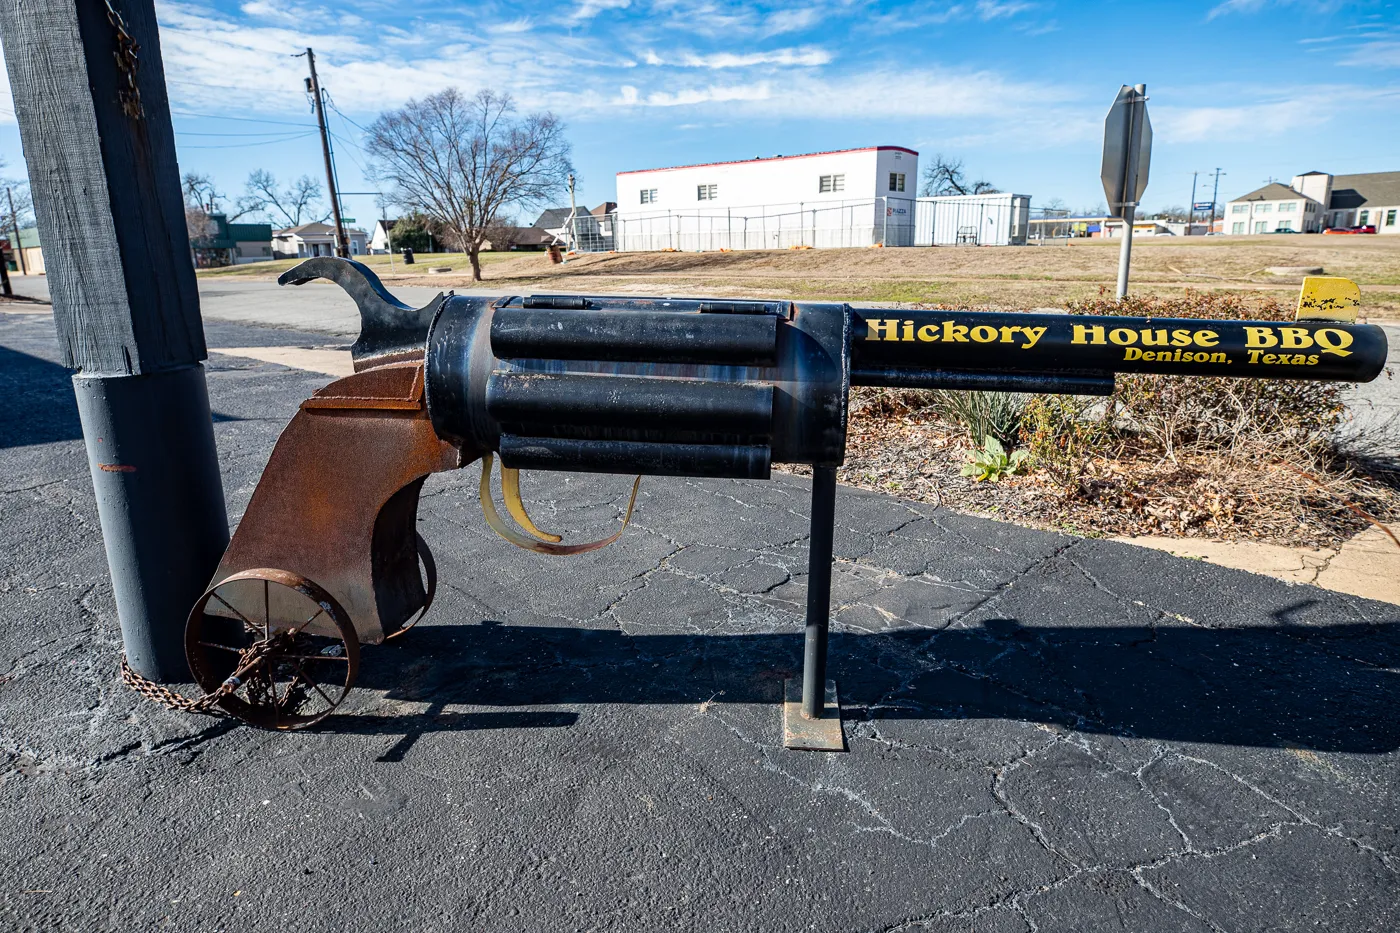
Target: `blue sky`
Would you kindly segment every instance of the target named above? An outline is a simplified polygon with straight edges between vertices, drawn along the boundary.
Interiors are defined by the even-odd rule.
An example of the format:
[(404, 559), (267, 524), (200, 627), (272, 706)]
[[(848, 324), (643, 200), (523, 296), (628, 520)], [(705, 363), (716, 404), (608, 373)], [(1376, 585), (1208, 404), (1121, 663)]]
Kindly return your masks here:
[[(612, 198), (617, 170), (874, 145), (899, 145), (963, 158), (970, 172), (1044, 203), (1057, 196), (1076, 209), (1102, 201), (1098, 173), (1103, 115), (1121, 83), (1147, 83), (1155, 135), (1147, 208), (1187, 202), (1193, 172), (1223, 168), (1222, 201), (1276, 178), (1314, 169), (1341, 173), (1400, 170), (1400, 1), (1066, 2), (1062, 0), (809, 0), (799, 3), (731, 3), (724, 0), (578, 0), (574, 3), (245, 0), (157, 0), (182, 170), (210, 173), (228, 195), (237, 195), (249, 170), (264, 167), (283, 177), (323, 171), (302, 82), (306, 59), (291, 57), (311, 45), (338, 111), (332, 115), (342, 188), (369, 191), (359, 128), (382, 110), (447, 86), (509, 90), (525, 110), (551, 109), (566, 119), (586, 204)], [(0, 87), (0, 155), (18, 175), (21, 155), (6, 85)], [(375, 215), (372, 197), (346, 196), (349, 211), (365, 226)]]

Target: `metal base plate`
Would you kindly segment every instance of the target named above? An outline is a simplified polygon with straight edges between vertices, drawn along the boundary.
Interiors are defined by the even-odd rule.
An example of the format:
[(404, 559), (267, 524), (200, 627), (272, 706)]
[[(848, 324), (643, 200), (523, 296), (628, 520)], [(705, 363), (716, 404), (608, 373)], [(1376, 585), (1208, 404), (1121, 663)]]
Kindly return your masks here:
[(802, 717), (802, 682), (800, 678), (791, 678), (784, 681), (785, 697), (783, 707), (783, 743), (785, 748), (797, 750), (826, 751), (846, 751), (838, 697), (835, 681), (826, 681), (824, 711), (821, 719), (812, 720)]

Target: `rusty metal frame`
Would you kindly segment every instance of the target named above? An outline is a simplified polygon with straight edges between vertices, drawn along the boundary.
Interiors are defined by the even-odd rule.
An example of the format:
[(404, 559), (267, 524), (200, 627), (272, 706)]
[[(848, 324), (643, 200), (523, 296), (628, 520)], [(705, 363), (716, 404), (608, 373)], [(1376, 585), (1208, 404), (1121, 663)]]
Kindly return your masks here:
[(275, 566), (314, 581), (328, 592), (347, 613), (361, 643), (379, 644), (414, 618), (429, 599), (421, 577), (416, 523), (419, 494), (424, 479), (433, 473), (456, 469), (475, 459), (436, 436), (424, 400), (422, 362), (379, 365), (334, 382), (307, 399), (282, 434), (213, 580), (217, 582), (243, 570)]

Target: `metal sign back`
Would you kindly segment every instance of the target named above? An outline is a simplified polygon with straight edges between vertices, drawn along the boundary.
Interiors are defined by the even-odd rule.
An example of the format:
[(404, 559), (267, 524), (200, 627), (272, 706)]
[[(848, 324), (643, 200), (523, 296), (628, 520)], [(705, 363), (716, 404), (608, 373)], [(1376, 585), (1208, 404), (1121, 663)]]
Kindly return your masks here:
[(1147, 114), (1145, 88), (1123, 85), (1106, 117), (1101, 178), (1111, 213), (1121, 217), (1123, 204), (1139, 202), (1148, 182), (1152, 134), (1150, 120)]

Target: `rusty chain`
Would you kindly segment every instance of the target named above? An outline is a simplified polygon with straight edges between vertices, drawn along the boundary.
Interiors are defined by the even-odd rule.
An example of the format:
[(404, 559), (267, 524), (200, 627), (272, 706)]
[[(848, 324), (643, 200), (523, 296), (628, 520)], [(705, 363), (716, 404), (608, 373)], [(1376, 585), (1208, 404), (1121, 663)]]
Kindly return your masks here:
[(136, 73), (139, 66), (138, 54), (140, 46), (128, 32), (122, 15), (112, 6), (112, 0), (105, 0), (107, 17), (116, 34), (117, 50), (113, 53), (123, 85), (118, 90), (118, 97), (124, 113), (131, 119), (140, 119), (144, 117), (144, 110), (139, 89), (136, 82)]
[(124, 652), (121, 661), (121, 674), (123, 682), (131, 689), (145, 698), (173, 710), (195, 714), (218, 715), (213, 709), (221, 700), (235, 692), (245, 681), (239, 674), (245, 675), (259, 664), (279, 646), (277, 640), (264, 640), (256, 643), (241, 651), (235, 673), (223, 681), (215, 690), (197, 698), (189, 698), (144, 677), (131, 668)]

